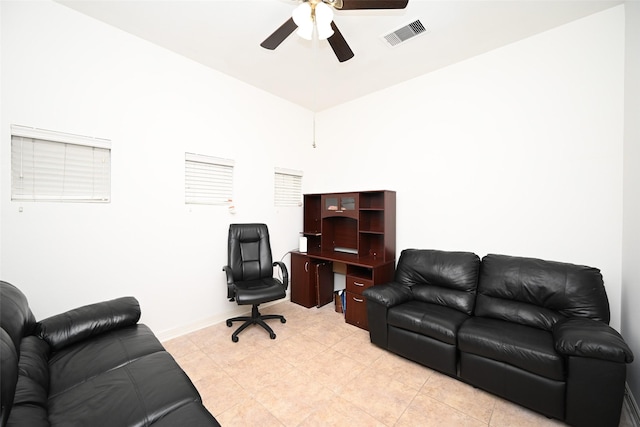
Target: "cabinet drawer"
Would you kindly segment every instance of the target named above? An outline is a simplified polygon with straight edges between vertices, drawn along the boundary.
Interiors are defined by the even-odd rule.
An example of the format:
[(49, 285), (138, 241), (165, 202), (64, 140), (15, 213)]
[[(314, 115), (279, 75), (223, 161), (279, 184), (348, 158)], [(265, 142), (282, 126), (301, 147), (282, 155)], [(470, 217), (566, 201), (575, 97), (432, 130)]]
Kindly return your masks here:
[(347, 291), (345, 301), (346, 307), (345, 318), (346, 322), (354, 325), (366, 330), (368, 330), (368, 323), (366, 305), (366, 299), (361, 295), (352, 293)]
[(373, 280), (368, 279), (364, 279), (360, 277), (347, 275), (346, 278), (346, 290), (352, 293), (356, 294), (361, 295), (364, 290), (369, 287), (373, 286)]

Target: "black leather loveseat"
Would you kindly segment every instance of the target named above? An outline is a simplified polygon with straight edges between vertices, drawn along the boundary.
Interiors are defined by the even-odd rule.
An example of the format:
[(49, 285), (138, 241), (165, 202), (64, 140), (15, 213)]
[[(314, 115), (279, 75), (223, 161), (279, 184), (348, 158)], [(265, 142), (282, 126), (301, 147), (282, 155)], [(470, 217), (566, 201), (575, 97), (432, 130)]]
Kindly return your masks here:
[(402, 251), (393, 282), (374, 286), (365, 291), (371, 342), (381, 347), (546, 415), (576, 426), (618, 426), (624, 395), (626, 364), (632, 362), (634, 356), (620, 334), (609, 326), (609, 306), (600, 270), (591, 267), (527, 258), (488, 254), (481, 260), (473, 253), (409, 249)]
[(125, 297), (80, 308), (36, 322), (23, 293), (11, 284), (0, 281), (0, 354), (1, 358), (0, 389), (1, 408), (0, 426), (38, 427), (43, 426), (105, 426), (114, 427), (137, 426), (218, 426), (217, 420), (203, 407), (198, 393), (187, 376), (162, 346), (148, 327), (137, 323), (141, 314), (138, 303), (133, 297)]

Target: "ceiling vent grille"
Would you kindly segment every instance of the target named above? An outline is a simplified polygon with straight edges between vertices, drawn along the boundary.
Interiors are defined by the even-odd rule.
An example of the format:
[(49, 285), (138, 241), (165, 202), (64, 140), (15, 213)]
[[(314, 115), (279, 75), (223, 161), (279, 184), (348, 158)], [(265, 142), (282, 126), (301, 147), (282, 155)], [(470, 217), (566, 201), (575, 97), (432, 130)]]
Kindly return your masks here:
[(381, 36), (384, 40), (389, 46), (394, 47), (418, 35), (428, 32), (424, 25), (418, 20), (414, 21), (388, 34)]

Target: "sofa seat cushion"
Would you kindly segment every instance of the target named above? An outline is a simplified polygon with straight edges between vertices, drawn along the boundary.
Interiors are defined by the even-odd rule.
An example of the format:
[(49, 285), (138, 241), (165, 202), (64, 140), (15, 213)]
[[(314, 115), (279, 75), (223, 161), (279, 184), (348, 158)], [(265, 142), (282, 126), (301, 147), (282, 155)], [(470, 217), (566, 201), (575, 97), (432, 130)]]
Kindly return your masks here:
[(153, 333), (146, 325), (138, 324), (98, 335), (91, 339), (78, 342), (52, 354), (49, 362), (50, 370), (50, 397), (54, 397), (107, 371), (117, 368), (145, 355), (163, 351), (165, 350)]
[[(106, 426), (149, 426), (188, 405), (201, 416), (199, 405), (190, 405), (201, 400), (197, 390), (169, 353), (162, 351), (137, 358), (128, 363), (92, 376), (61, 393), (51, 396), (49, 400), (49, 419), (52, 426), (61, 425)], [(209, 422), (213, 419), (211, 415)]]
[(474, 317), (465, 322), (461, 327), (458, 336), (458, 346), (460, 351), (469, 353), (506, 363), (532, 373), (551, 379), (561, 381), (565, 381), (564, 359), (555, 351), (553, 337), (551, 332), (514, 323), (488, 318)]
[(455, 345), (457, 334), (461, 324), (470, 317), (469, 316), (455, 309), (439, 305), (413, 300), (390, 308), (388, 312), (388, 325), (403, 329), (436, 339), (444, 343)]
[(217, 421), (215, 421), (210, 413), (200, 404), (193, 402), (191, 402), (171, 412), (154, 422), (153, 427), (174, 427), (178, 426), (199, 427), (205, 427), (218, 426)]
[(147, 426), (173, 419), (176, 425), (190, 425), (176, 421), (193, 419), (198, 421), (193, 425), (218, 425), (214, 418), (200, 404), (200, 396), (190, 380), (168, 352), (167, 353), (150, 329), (141, 323), (97, 335), (88, 340), (77, 342), (51, 354), (49, 363), (50, 383), (48, 409), (51, 426), (61, 425), (114, 426)]

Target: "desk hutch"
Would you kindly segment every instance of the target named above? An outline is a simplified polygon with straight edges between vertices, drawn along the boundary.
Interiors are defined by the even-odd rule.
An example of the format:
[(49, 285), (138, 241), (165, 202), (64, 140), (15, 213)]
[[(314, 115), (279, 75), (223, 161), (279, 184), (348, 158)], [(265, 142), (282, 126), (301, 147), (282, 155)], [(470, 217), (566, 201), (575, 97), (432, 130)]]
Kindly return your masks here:
[(293, 251), (291, 261), (291, 301), (306, 307), (321, 306), (333, 301), (334, 281), (334, 272), (343, 273), (346, 278), (345, 288), (346, 296), (344, 309), (346, 322), (368, 330), (366, 302), (362, 294), (363, 290), (373, 285), (391, 281), (394, 275), (395, 267), (396, 237), (396, 195), (394, 191), (383, 190), (341, 193), (304, 194), (304, 207), (303, 234), (307, 239), (307, 253)]

